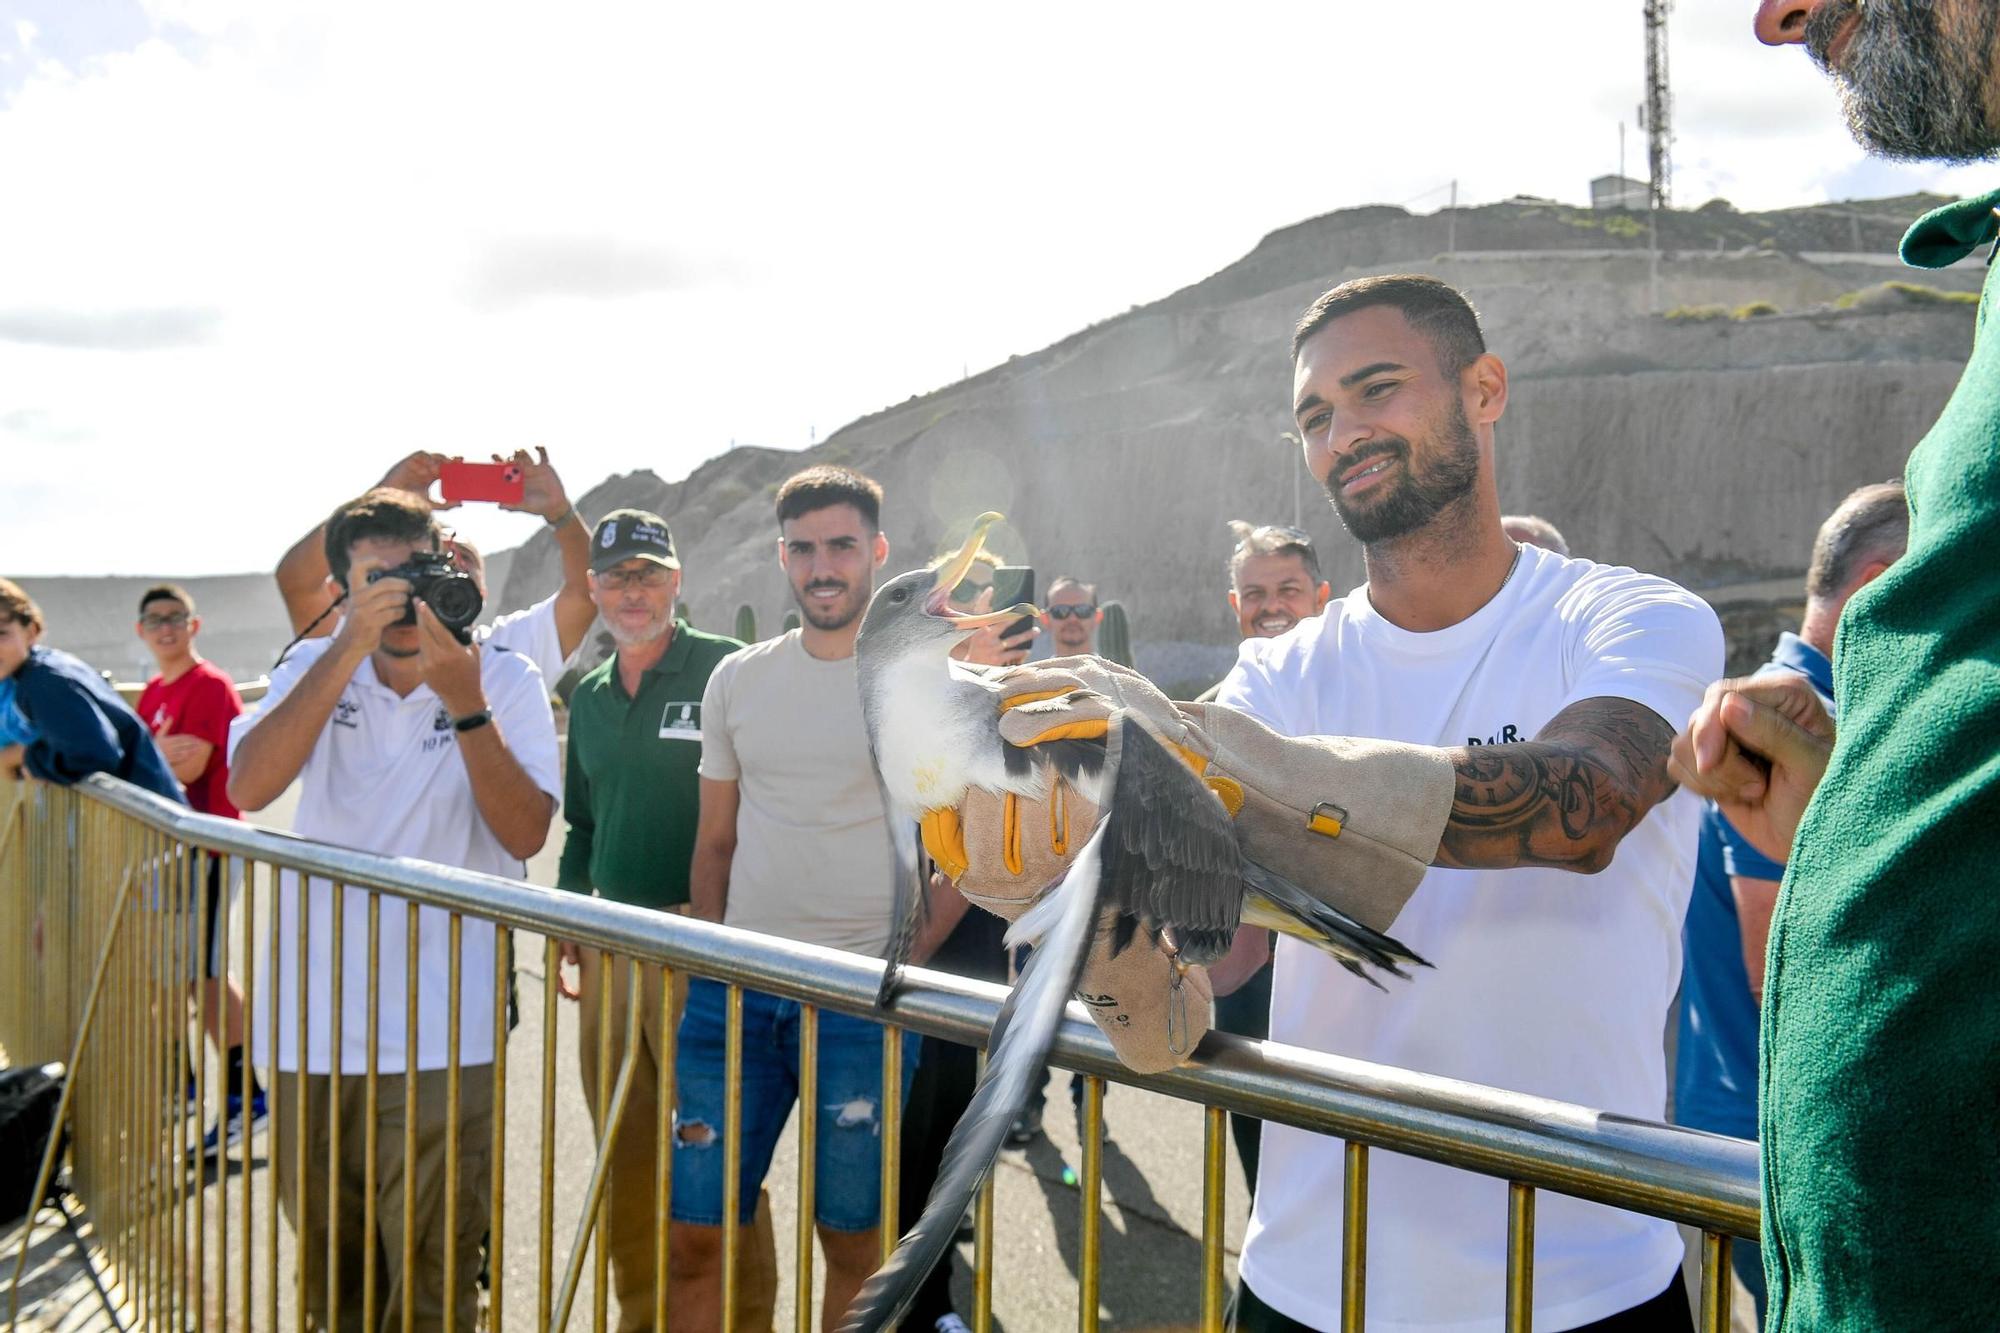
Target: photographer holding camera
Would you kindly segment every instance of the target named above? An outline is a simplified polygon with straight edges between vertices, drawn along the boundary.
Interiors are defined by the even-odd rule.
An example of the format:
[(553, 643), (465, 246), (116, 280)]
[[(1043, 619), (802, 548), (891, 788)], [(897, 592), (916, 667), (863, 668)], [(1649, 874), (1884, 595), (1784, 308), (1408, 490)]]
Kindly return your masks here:
[[(337, 633), (300, 644), (275, 671), (266, 697), (230, 727), (228, 797), (245, 812), (263, 809), (298, 778), (302, 785), (294, 831), (319, 841), (519, 879), (546, 838), (561, 787), (554, 723), (542, 674), (526, 656), (494, 645), (466, 644), (448, 621), (468, 624), (478, 613), (477, 587), (438, 555), (439, 529), (422, 499), (381, 487), (337, 509), (324, 528), (330, 593), (347, 598)], [(344, 893), (344, 974), (331, 975), (332, 891), (323, 880), (308, 885), (307, 1050), (297, 1050), (300, 962), (297, 876), (285, 871), (276, 898), (273, 927), (279, 951), (259, 971), (278, 986), (277, 1040), (260, 1012), (257, 1058), (274, 1063), (277, 1189), (296, 1236), (309, 1312), (324, 1327), (329, 1239), (345, 1311), (361, 1309), (363, 1257), (372, 1245), (387, 1262), (376, 1315), (399, 1308), (405, 1281), (412, 1284), (419, 1327), (437, 1327), (448, 1299), (462, 1328), (473, 1327), (480, 1237), (486, 1225), (492, 1103), (494, 930), (490, 923), (465, 919), (461, 936), (459, 1157), (456, 1270), (443, 1272), (447, 1109), (448, 914), (429, 907), (419, 913), (418, 1021), (414, 1044), (404, 1029), (408, 911), (386, 896), (380, 914), (377, 984), (379, 1073), (376, 1235), (362, 1232), (364, 1167), (356, 1150), (365, 1109), (369, 1006), (367, 892)], [(404, 1171), (416, 1175), (415, 1269), (402, 1270)], [(337, 1097), (345, 1123), (358, 1128), (329, 1172), (328, 1111)], [(306, 1098), (306, 1170), (297, 1178), (294, 1101)], [(405, 1105), (403, 1072), (412, 1058), (419, 1072), (417, 1105)], [(342, 1050), (330, 1051), (330, 1005), (342, 1005)], [(338, 1191), (340, 1234), (326, 1235), (327, 1199)], [(404, 1125), (414, 1118), (417, 1157), (403, 1160)]]
[[(504, 509), (537, 514), (551, 530), (561, 556), (563, 583), (557, 592), (532, 606), (507, 613), (473, 632), (473, 637), (525, 655), (536, 664), (551, 687), (585, 640), (597, 613), (588, 582), (590, 554), (588, 525), (572, 504), (545, 448), (533, 455), (517, 450), (511, 460), (524, 474), (520, 504), (502, 504)], [(307, 638), (335, 634), (339, 625), (326, 617), (332, 608), (325, 524), (303, 536), (281, 559), (274, 575), (294, 633)], [(429, 497), (448, 458), (439, 452), (415, 451), (395, 463), (376, 486), (402, 492), (432, 512), (449, 506)], [(443, 544), (446, 556), (475, 583), (483, 601), (488, 592), (483, 557), (470, 542), (455, 538)]]

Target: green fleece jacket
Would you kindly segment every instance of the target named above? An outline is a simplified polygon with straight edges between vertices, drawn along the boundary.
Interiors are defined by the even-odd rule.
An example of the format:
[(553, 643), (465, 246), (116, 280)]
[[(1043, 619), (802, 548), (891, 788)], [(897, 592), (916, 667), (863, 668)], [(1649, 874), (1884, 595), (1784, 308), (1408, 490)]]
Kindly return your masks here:
[[(1761, 1107), (1768, 1328), (1786, 1333), (2000, 1327), (2000, 341), (1989, 274), (1971, 359), (1947, 408), (1907, 463), (1911, 526), (1907, 556), (1849, 602), (1836, 640), (1835, 679), (1841, 711), (1832, 762), (1799, 830), (1771, 931), (1762, 1034)], [(1915, 224), (1902, 245), (1906, 262), (1934, 268), (1963, 257), (2000, 234), (1999, 193), (1942, 208)]]

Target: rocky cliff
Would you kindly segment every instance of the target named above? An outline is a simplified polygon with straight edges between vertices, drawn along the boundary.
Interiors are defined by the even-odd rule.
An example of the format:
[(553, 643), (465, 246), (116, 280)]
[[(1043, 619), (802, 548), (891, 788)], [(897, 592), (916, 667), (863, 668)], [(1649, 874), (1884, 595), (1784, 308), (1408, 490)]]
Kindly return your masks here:
[[(1300, 522), (1317, 537), (1337, 592), (1360, 581), (1360, 558), (1289, 445), (1289, 333), (1296, 315), (1326, 286), (1370, 272), (1425, 270), (1463, 287), (1481, 311), (1491, 348), (1509, 363), (1515, 387), (1497, 442), (1502, 503), (1555, 520), (1579, 554), (1666, 574), (1731, 606), (1738, 663), (1760, 655), (1822, 518), (1851, 487), (1900, 474), (1903, 458), (1942, 406), (1969, 349), (1975, 309), (1968, 298), (1984, 276), (1976, 262), (1934, 274), (1911, 275), (1892, 259), (1902, 226), (1937, 200), (1915, 198), (1741, 215), (1720, 202), (1658, 217), (1660, 257), (1651, 256), (1645, 215), (1592, 213), (1532, 199), (1426, 218), (1379, 206), (1333, 214), (1275, 232), (1240, 261), (1192, 286), (961, 382), (853, 422), (807, 453), (736, 449), (672, 484), (644, 471), (609, 480), (583, 498), (585, 513), (638, 503), (669, 518), (686, 564), (685, 596), (696, 623), (726, 630), (744, 602), (769, 634), (790, 604), (774, 559), (773, 491), (786, 474), (813, 461), (846, 462), (885, 484), (893, 569), (909, 568), (947, 546), (983, 508), (1009, 515), (993, 544), (1010, 560), (1090, 580), (1129, 608), (1139, 665), (1171, 688), (1211, 681), (1229, 663), (1236, 629), (1224, 603), (1227, 518)], [(554, 585), (553, 543), (540, 534), (515, 555), (502, 604), (521, 605)]]

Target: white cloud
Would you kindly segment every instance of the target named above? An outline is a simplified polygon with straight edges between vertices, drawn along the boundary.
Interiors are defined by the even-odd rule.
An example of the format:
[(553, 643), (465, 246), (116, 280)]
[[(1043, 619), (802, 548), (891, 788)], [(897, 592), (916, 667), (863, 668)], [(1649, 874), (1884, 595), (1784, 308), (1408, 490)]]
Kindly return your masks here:
[[(564, 6), (561, 22), (519, 5), (148, 0), (132, 40), (72, 29), (92, 7), (60, 6), (10, 54), (0, 119), (0, 288), (9, 310), (101, 330), (108, 313), (213, 312), (200, 333), (141, 353), (0, 341), (0, 436), (13, 494), (32, 483), (39, 502), (0, 525), (0, 571), (234, 570), (271, 562), (288, 538), (411, 447), (486, 452), (544, 442), (578, 486), (642, 465), (676, 477), (735, 440), (788, 446), (1205, 276), (1274, 228), (1351, 204), (1412, 200), (1436, 208), (1454, 178), (1467, 204), (1525, 192), (1582, 200), (1588, 178), (1617, 167), (1617, 123), (1641, 98), (1639, 7), (1583, 0), (1538, 5), (1531, 19), (1473, 0), (1379, 7), (1338, 0), (1217, 7), (1140, 5)], [(1831, 92), (1800, 54), (1756, 46), (1745, 0), (1676, 12), (1677, 194), (1690, 205), (1720, 193), (1745, 209), (1808, 202), (1858, 178), (1976, 186), (1977, 171), (1860, 177)], [(82, 550), (70, 536), (77, 514), (117, 514), (125, 546)], [(519, 540), (533, 520), (470, 513), (466, 530), (489, 544)]]

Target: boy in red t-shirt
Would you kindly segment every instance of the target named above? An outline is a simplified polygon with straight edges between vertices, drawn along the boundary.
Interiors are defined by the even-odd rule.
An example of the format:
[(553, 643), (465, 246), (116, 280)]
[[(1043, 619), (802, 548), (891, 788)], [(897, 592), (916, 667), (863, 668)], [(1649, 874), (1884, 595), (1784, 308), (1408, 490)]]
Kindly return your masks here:
[[(199, 656), (194, 643), (201, 627), (192, 597), (178, 585), (162, 584), (142, 594), (137, 631), (155, 658), (160, 671), (146, 682), (136, 706), (196, 812), (237, 819), (240, 813), (227, 797), (227, 737), (231, 721), (245, 710), (231, 677)], [(266, 1115), (264, 1092), (243, 1058), (244, 1003), (234, 979), (217, 975), (219, 933), (226, 927), (229, 906), (223, 895), (224, 861), (211, 856), (207, 860), (207, 940), (202, 964), (208, 992), (206, 1010), (209, 1035), (227, 1065), (224, 1119), (227, 1143), (232, 1145)], [(206, 1132), (204, 1155), (215, 1155), (225, 1138), (221, 1124)]]

